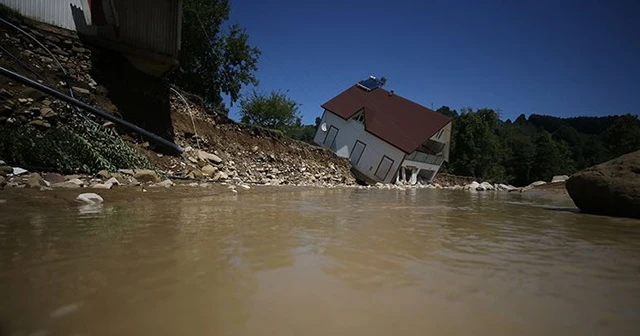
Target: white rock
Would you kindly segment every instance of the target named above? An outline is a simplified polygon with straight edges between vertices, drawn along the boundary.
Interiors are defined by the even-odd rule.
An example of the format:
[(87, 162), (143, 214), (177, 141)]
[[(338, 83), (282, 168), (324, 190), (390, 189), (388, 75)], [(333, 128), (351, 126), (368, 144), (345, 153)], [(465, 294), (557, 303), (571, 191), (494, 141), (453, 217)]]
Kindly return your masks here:
[(464, 189), (467, 190), (475, 190), (481, 185), (478, 182), (474, 181), (473, 182), (464, 186)]
[(197, 153), (198, 157), (202, 160), (207, 160), (215, 164), (218, 164), (222, 162), (222, 159), (216, 155), (214, 154), (208, 153), (204, 151), (200, 150), (198, 150)]
[(490, 183), (486, 182), (482, 182), (479, 187), (483, 188), (485, 190), (493, 190), (495, 189), (493, 185)]
[(134, 171), (131, 169), (118, 169), (118, 172), (122, 174), (130, 175), (134, 175)]
[(515, 189), (515, 187), (508, 185), (502, 184), (498, 184), (497, 187), (498, 190), (505, 190), (507, 191)]
[(553, 176), (551, 183), (563, 182), (569, 179), (569, 176), (565, 175), (559, 175), (557, 176)]
[(89, 204), (93, 204), (100, 203), (104, 202), (103, 198), (99, 195), (95, 193), (81, 193), (83, 194), (79, 194), (76, 198), (77, 201), (83, 202)]
[(112, 185), (113, 184), (107, 183), (98, 183), (91, 185), (90, 188), (99, 189), (111, 189)]
[(242, 184), (239, 186), (245, 189), (250, 189), (251, 187), (250, 186), (245, 184)]
[(28, 171), (22, 168), (17, 167), (13, 167), (12, 175), (17, 176), (27, 173)]
[(532, 183), (531, 182), (530, 186), (538, 186), (546, 184), (548, 182), (542, 181), (536, 181)]
[(156, 183), (155, 185), (159, 187), (163, 187), (168, 188), (174, 185), (174, 183), (169, 179), (167, 179), (161, 182)]
[(109, 184), (119, 186), (122, 184), (114, 177), (112, 177), (106, 181), (105, 180), (105, 184)]
[(85, 185), (85, 182), (77, 178), (73, 178), (75, 179), (68, 180), (67, 182), (75, 184), (81, 186)]

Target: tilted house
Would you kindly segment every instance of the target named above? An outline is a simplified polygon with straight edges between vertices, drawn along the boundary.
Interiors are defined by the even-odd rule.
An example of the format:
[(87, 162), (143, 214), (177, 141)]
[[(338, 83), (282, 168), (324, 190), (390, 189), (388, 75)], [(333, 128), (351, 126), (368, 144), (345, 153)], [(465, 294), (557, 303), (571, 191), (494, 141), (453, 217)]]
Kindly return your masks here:
[(349, 159), (357, 177), (369, 183), (376, 182), (391, 183), (406, 176), (412, 184), (416, 183), (419, 177), (427, 182), (432, 181), (444, 161), (448, 160), (449, 154), (451, 127), (451, 119), (394, 93), (381, 88), (381, 82), (375, 76), (354, 85), (322, 105), (324, 112), (314, 140), (318, 144), (331, 150), (339, 156)]

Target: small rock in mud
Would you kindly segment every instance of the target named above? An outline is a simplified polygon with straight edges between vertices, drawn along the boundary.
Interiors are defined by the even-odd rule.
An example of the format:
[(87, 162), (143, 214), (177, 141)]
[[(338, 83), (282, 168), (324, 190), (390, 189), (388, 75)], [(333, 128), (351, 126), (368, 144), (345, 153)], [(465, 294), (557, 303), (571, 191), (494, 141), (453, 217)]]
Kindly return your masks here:
[(43, 173), (42, 176), (43, 179), (51, 183), (58, 183), (65, 182), (66, 180), (64, 176), (60, 174), (56, 173)]
[(168, 188), (174, 185), (174, 183), (169, 179), (167, 179), (161, 182), (156, 183), (155, 185), (159, 187), (163, 187)]
[(72, 180), (52, 184), (51, 187), (56, 188), (66, 188), (70, 189), (77, 188), (81, 188), (84, 183), (80, 180), (76, 179), (72, 179)]
[(5, 175), (14, 173), (13, 172), (13, 168), (9, 166), (0, 166), (0, 175)]
[(217, 168), (209, 164), (201, 168), (202, 173), (206, 176), (213, 176), (218, 170)]
[(33, 173), (27, 177), (26, 187), (30, 188), (34, 188), (38, 189), (42, 187), (49, 187), (50, 183), (45, 180), (37, 173)]
[(95, 183), (90, 186), (90, 188), (97, 189), (110, 189), (112, 188), (112, 184), (102, 183)]
[(209, 161), (215, 164), (218, 164), (222, 162), (222, 159), (216, 155), (200, 150), (197, 151), (198, 157), (202, 160)]
[(155, 171), (148, 169), (136, 169), (134, 175), (133, 173), (134, 178), (140, 182), (144, 183), (148, 182), (152, 182), (156, 183), (161, 181), (160, 177)]
[(12, 169), (12, 173), (14, 176), (18, 176), (27, 173), (28, 171), (22, 168), (17, 167), (13, 167)]
[(103, 183), (118, 186), (122, 185), (121, 184), (118, 179), (114, 178), (116, 177), (112, 177)]

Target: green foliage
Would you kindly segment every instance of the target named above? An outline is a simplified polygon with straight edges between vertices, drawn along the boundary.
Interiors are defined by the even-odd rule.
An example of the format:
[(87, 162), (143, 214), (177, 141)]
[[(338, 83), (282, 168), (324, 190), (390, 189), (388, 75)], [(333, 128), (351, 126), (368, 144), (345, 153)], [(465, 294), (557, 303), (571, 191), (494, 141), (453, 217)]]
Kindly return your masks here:
[(237, 24), (226, 24), (229, 19), (230, 5), (228, 0), (185, 0), (183, 6), (182, 43), (180, 57), (181, 69), (172, 75), (171, 81), (185, 90), (198, 95), (202, 97), (207, 107), (219, 111), (226, 111), (223, 101), (223, 95), (228, 95), (232, 104), (240, 98), (240, 91), (243, 86), (259, 83), (255, 76), (260, 50), (248, 44), (249, 35)]
[(274, 129), (285, 130), (294, 126), (300, 126), (299, 104), (288, 97), (285, 93), (277, 91), (272, 91), (269, 95), (253, 90), (250, 95), (243, 97), (240, 102), (241, 109), (240, 114), (243, 123), (261, 126)]
[(516, 185), (524, 185), (537, 180), (549, 181), (554, 175), (568, 174), (611, 159), (623, 154), (640, 149), (640, 122), (637, 116), (631, 115), (620, 116), (561, 118), (538, 115), (531, 115), (528, 119), (522, 114), (513, 122), (501, 122), (494, 110), (487, 109), (473, 110), (467, 108), (462, 110), (460, 114), (444, 106), (436, 111), (453, 117), (450, 160), (446, 171), (458, 175), (472, 176), (477, 178), (512, 183)]
[(606, 148), (612, 156), (618, 156), (640, 149), (640, 122), (637, 116), (628, 114), (623, 116), (622, 116), (611, 125), (604, 134), (604, 143)]
[(13, 164), (28, 167), (35, 167), (67, 173), (76, 172), (95, 173), (101, 170), (115, 171), (120, 168), (151, 168), (151, 163), (134, 149), (128, 145), (112, 131), (104, 128), (100, 125), (81, 120), (77, 120), (60, 127), (41, 132), (29, 125), (11, 126), (6, 125), (0, 134), (0, 156)]
[(486, 179), (504, 179), (505, 171), (503, 167), (495, 163), (502, 162), (504, 151), (503, 146), (497, 133), (499, 122), (497, 115), (493, 110), (487, 109), (479, 110), (475, 112), (468, 108), (462, 110), (460, 114), (454, 121), (454, 131), (452, 135), (453, 149), (451, 152), (451, 169), (455, 174), (469, 176), (475, 176), (482, 177)]

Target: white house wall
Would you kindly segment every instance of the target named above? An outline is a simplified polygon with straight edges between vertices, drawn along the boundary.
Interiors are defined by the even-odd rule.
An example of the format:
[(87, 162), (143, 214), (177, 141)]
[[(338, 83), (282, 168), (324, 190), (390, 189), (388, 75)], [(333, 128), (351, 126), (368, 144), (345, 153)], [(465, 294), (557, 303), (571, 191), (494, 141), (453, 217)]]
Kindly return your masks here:
[[(182, 0), (112, 0), (119, 25), (119, 33), (117, 41), (132, 47), (153, 52), (164, 56), (177, 57), (179, 53), (181, 44), (182, 6)], [(91, 26), (91, 13), (87, 0), (0, 0), (0, 3), (15, 10), (24, 16), (34, 20), (72, 31), (76, 31), (89, 35), (99, 35), (110, 40), (112, 36), (102, 36), (96, 26)]]
[[(390, 182), (394, 181), (394, 176), (405, 156), (404, 152), (373, 135), (366, 131), (363, 124), (352, 119), (346, 120), (328, 111), (325, 111), (322, 118), (321, 124), (326, 122), (327, 130), (332, 126), (339, 128), (335, 141), (335, 147), (331, 149), (339, 156), (345, 158), (349, 158), (352, 150), (357, 140), (363, 142), (366, 146), (358, 163), (355, 167), (361, 173), (373, 179), (378, 180), (380, 179), (375, 177), (375, 173), (384, 155), (393, 160), (393, 164), (390, 169), (384, 182)], [(314, 139), (315, 143), (324, 146), (323, 142), (327, 133), (318, 128), (317, 132)]]
[[(0, 0), (0, 3), (15, 10), (24, 16), (29, 18), (55, 26), (69, 30), (76, 31), (76, 26), (72, 11), (72, 6), (84, 11), (84, 5), (88, 2), (80, 0)], [(88, 18), (90, 21), (90, 14)]]

